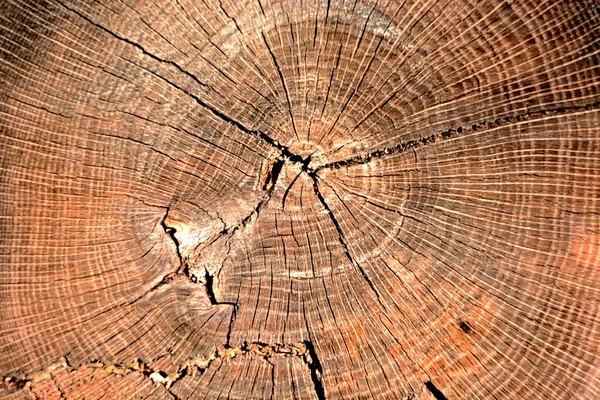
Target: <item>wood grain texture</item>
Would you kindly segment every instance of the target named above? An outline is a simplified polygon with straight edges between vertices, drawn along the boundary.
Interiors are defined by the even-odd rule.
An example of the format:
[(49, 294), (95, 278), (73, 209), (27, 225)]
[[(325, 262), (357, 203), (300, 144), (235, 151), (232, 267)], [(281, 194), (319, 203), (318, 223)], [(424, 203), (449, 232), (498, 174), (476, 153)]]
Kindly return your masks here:
[(507, 399), (600, 399), (600, 5), (597, 0), (406, 0), (358, 1), (170, 0), (148, 1), (7, 0), (0, 2), (0, 358), (0, 396), (8, 398), (58, 398)]

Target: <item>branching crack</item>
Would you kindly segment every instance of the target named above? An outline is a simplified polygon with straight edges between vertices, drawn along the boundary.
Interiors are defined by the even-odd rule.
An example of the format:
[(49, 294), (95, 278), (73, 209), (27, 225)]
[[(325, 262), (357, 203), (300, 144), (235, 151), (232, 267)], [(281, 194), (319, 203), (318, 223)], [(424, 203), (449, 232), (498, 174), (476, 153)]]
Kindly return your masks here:
[(199, 277), (191, 272), (186, 259), (180, 254), (180, 244), (175, 235), (176, 229), (167, 225), (166, 222), (171, 207), (166, 207), (166, 212), (161, 222), (161, 226), (165, 232), (171, 239), (175, 245), (176, 251), (180, 264), (180, 265), (176, 272), (168, 274), (157, 284), (149, 291), (155, 291), (161, 286), (170, 283), (178, 275), (182, 275), (188, 278), (193, 283), (202, 283), (205, 289), (206, 294), (209, 300), (211, 305), (229, 305), (233, 307), (233, 318), (234, 318), (237, 306), (236, 304), (229, 302), (219, 302), (216, 298), (213, 286), (214, 282), (214, 277), (208, 268), (204, 268), (204, 275)]
[(176, 251), (177, 256), (180, 264), (178, 272), (182, 269), (185, 269), (185, 261), (180, 252), (180, 244), (178, 240), (175, 235), (176, 229), (167, 225), (166, 224), (166, 219), (168, 218), (168, 214), (170, 210), (168, 206), (164, 217), (161, 221), (161, 226), (165, 232), (171, 239), (175, 245)]
[[(559, 114), (563, 114), (600, 108), (600, 102), (582, 106), (564, 107), (548, 110), (534, 111), (512, 116), (505, 116), (492, 121), (484, 121), (465, 127), (452, 128), (442, 132), (432, 134), (428, 136), (380, 149), (361, 155), (355, 156), (350, 158), (321, 165), (314, 169), (309, 167), (310, 157), (305, 159), (299, 155), (292, 153), (289, 148), (263, 132), (248, 128), (242, 123), (225, 114), (209, 104), (196, 95), (162, 76), (156, 75), (161, 79), (192, 98), (201, 106), (220, 119), (234, 126), (245, 133), (259, 138), (271, 147), (278, 150), (282, 156), (291, 162), (301, 166), (302, 170), (312, 174), (324, 169), (337, 169), (348, 166), (364, 164), (374, 159), (379, 159), (391, 154), (397, 154), (429, 144), (452, 138), (458, 135), (469, 133), (483, 129), (488, 129), (513, 123), (528, 120)], [(84, 20), (118, 40), (122, 41), (136, 48), (154, 61), (172, 66), (202, 87), (208, 87), (205, 83), (199, 80), (197, 76), (191, 73), (174, 61), (162, 58), (145, 49), (142, 45), (125, 37), (94, 21), (77, 10), (70, 7), (59, 1), (64, 8), (77, 15)], [(273, 54), (263, 34), (264, 41), (271, 55), (280, 75), (281, 74)], [(289, 95), (284, 81), (282, 81), (286, 94), (289, 103)], [(294, 124), (294, 130), (297, 138), (298, 134)], [(294, 119), (290, 108), (290, 118)]]
[(297, 357), (309, 368), (315, 391), (318, 399), (325, 400), (325, 394), (322, 382), (323, 371), (312, 342), (307, 341), (290, 344), (268, 344), (260, 342), (244, 343), (239, 346), (233, 347), (226, 345), (216, 350), (207, 357), (192, 359), (180, 367), (177, 377), (184, 376), (193, 371), (197, 371), (204, 372), (216, 360), (224, 361), (249, 354), (256, 354), (268, 361), (270, 357), (279, 356)]
[(168, 391), (173, 382), (174, 382), (182, 376), (180, 371), (170, 376), (161, 371), (153, 369), (139, 359), (134, 359), (129, 365), (113, 364), (105, 364), (97, 360), (91, 360), (76, 367), (71, 367), (64, 356), (61, 360), (48, 366), (43, 370), (27, 374), (9, 376), (3, 377), (0, 387), (4, 387), (16, 389), (22, 389), (46, 380), (52, 380), (55, 384), (60, 392), (53, 375), (54, 371), (65, 370), (70, 373), (85, 368), (90, 368), (101, 371), (107, 375), (115, 374), (120, 375), (125, 375), (132, 372), (142, 373), (146, 377), (150, 379), (155, 383), (163, 384)]
[[(181, 254), (180, 247), (180, 243), (176, 236), (177, 231), (174, 227), (167, 225), (167, 221), (171, 207), (167, 206), (152, 205), (147, 203), (142, 200), (136, 199), (149, 206), (157, 207), (165, 210), (165, 214), (161, 220), (160, 225), (166, 234), (174, 243), (177, 257), (179, 261), (179, 266), (175, 272), (170, 272), (163, 277), (161, 281), (152, 287), (148, 292), (152, 292), (158, 290), (161, 286), (169, 284), (178, 276), (184, 276), (194, 284), (201, 283), (204, 287), (207, 297), (212, 305), (231, 305), (233, 309), (231, 325), (235, 319), (236, 304), (229, 302), (218, 302), (214, 288), (215, 280), (214, 273), (204, 266), (200, 273), (196, 270), (190, 269), (189, 260)], [(252, 212), (242, 219), (239, 224), (231, 227), (226, 227), (208, 240), (197, 245), (192, 252), (196, 255), (191, 257), (193, 258), (198, 256), (202, 251), (222, 237), (232, 235), (242, 227), (248, 225), (254, 216), (259, 214), (262, 209), (266, 206), (271, 197), (270, 192), (267, 197), (260, 201)]]
[[(353, 257), (342, 227), (319, 188), (319, 171), (329, 169), (338, 169), (368, 163), (373, 160), (402, 153), (475, 132), (558, 115), (562, 115), (600, 108), (600, 102), (586, 105), (527, 112), (521, 114), (501, 117), (491, 121), (482, 121), (471, 125), (452, 128), (423, 137), (393, 145), (342, 160), (326, 163), (314, 168), (310, 167), (311, 155), (305, 158), (292, 152), (290, 148), (260, 130), (254, 129), (220, 110), (201, 97), (160, 74), (150, 71), (158, 78), (188, 96), (200, 106), (219, 120), (233, 126), (245, 134), (255, 137), (279, 154), (268, 163), (260, 178), (262, 191), (267, 195), (236, 226), (227, 227), (199, 247), (201, 251), (223, 236), (232, 235), (253, 220), (268, 203), (284, 163), (289, 162), (301, 167), (301, 172), (296, 176), (283, 194), (282, 208), (293, 184), (301, 173), (306, 173), (313, 181), (313, 190), (336, 230), (339, 243), (346, 258), (360, 273), (374, 294), (379, 304), (383, 306), (379, 293), (370, 277), (358, 261)], [(172, 281), (178, 275), (184, 275), (193, 282), (202, 282), (211, 305), (229, 304), (232, 308), (225, 344), (206, 357), (193, 359), (180, 366), (177, 373), (170, 376), (161, 371), (153, 370), (141, 361), (136, 359), (131, 365), (106, 365), (96, 362), (81, 365), (76, 368), (89, 367), (100, 368), (109, 373), (124, 374), (135, 371), (140, 372), (156, 383), (163, 384), (168, 390), (173, 383), (193, 370), (203, 372), (216, 360), (224, 361), (249, 354), (256, 354), (268, 361), (272, 357), (281, 356), (298, 357), (309, 370), (318, 399), (326, 399), (322, 378), (323, 370), (311, 341), (288, 344), (245, 343), (235, 347), (231, 346), (232, 327), (237, 317), (237, 304), (218, 302), (215, 292), (215, 276), (205, 267), (203, 277), (190, 274), (186, 259), (182, 255), (176, 229), (165, 223), (171, 207), (162, 207), (167, 211), (159, 224), (174, 243), (179, 264), (175, 272), (170, 272), (149, 291), (153, 291)], [(113, 31), (59, 0), (62, 6), (88, 23), (118, 40), (126, 43), (160, 65), (175, 69), (204, 89), (210, 86), (175, 61), (162, 58), (149, 51), (140, 44)], [(47, 367), (42, 373), (3, 377), (2, 385), (19, 389), (50, 377), (55, 368), (71, 368), (65, 360)], [(298, 140), (289, 92), (282, 72), (265, 36), (261, 34), (283, 86), (288, 104), (288, 109), (295, 135)], [(430, 380), (423, 384), (437, 400), (445, 400), (445, 396)], [(467, 334), (472, 333), (472, 327), (463, 321), (459, 327)]]
[(165, 215), (160, 222), (161, 227), (174, 243), (175, 247), (176, 254), (179, 261), (179, 265), (176, 271), (168, 274), (164, 276), (162, 280), (151, 288), (150, 291), (155, 291), (164, 285), (168, 284), (178, 275), (185, 275), (189, 277), (187, 265), (186, 261), (180, 252), (180, 244), (178, 240), (175, 235), (176, 229), (167, 225), (166, 222), (171, 207), (160, 207), (166, 209)]
[[(181, 91), (193, 99), (195, 102), (221, 120), (226, 122), (245, 133), (259, 138), (273, 148), (279, 150), (282, 156), (288, 159), (292, 162), (303, 165), (308, 165), (305, 159), (298, 155), (293, 154), (288, 147), (283, 145), (263, 132), (246, 127), (244, 124), (234, 119), (220, 111), (206, 102), (196, 94), (192, 93), (174, 82), (160, 75), (155, 75), (170, 85)], [(142, 45), (125, 37), (94, 21), (77, 10), (70, 7), (59, 1), (64, 8), (77, 15), (88, 23), (105, 32), (116, 39), (124, 42), (134, 47), (156, 62), (170, 65), (193, 80), (194, 82), (203, 87), (208, 87), (205, 83), (199, 80), (198, 77), (191, 73), (174, 61), (162, 58), (145, 49)]]
[(240, 229), (240, 227), (244, 227), (247, 226), (255, 215), (258, 216), (262, 210), (266, 205), (270, 199), (270, 195), (268, 198), (263, 200), (259, 202), (253, 211), (247, 216), (242, 219), (241, 224), (235, 226), (229, 229), (224, 234), (233, 233)]
[(177, 372), (169, 375), (162, 371), (153, 369), (145, 362), (137, 358), (127, 365), (119, 364), (106, 364), (97, 360), (92, 360), (72, 368), (64, 357), (40, 371), (27, 374), (4, 376), (0, 384), (0, 388), (23, 389), (49, 379), (53, 379), (52, 373), (61, 369), (73, 372), (83, 368), (94, 368), (108, 375), (114, 374), (123, 375), (134, 372), (140, 373), (157, 384), (162, 384), (168, 391), (176, 381), (190, 373), (195, 375), (198, 370), (202, 374), (216, 360), (223, 361), (250, 354), (256, 354), (268, 361), (272, 357), (279, 356), (296, 357), (309, 368), (318, 399), (325, 399), (324, 391), (321, 379), (323, 372), (312, 342), (308, 341), (294, 343), (284, 343), (268, 344), (260, 342), (244, 343), (240, 346), (232, 347), (227, 344), (217, 349), (206, 357), (195, 357), (177, 368)]
[(58, 0), (58, 3), (62, 5), (64, 8), (77, 15), (85, 21), (107, 33), (113, 37), (130, 45), (140, 50), (143, 54), (160, 63), (169, 64), (190, 78), (195, 82), (204, 87), (208, 86), (204, 82), (200, 81), (198, 77), (188, 71), (175, 62), (171, 60), (164, 59), (146, 50), (143, 46), (136, 42), (124, 37), (100, 24), (94, 21), (77, 10), (65, 5), (62, 1)]
[(263, 32), (261, 32), (262, 39), (266, 46), (271, 57), (271, 59), (279, 76), (281, 83), (285, 93), (288, 105), (288, 109), (289, 115), (292, 125), (296, 139), (300, 140), (297, 131), (296, 126), (292, 109), (292, 104), (288, 88), (284, 78), (283, 73), (271, 48)]
[(62, 368), (67, 369), (72, 369), (65, 357), (63, 357), (58, 361), (51, 364), (42, 370), (33, 372), (28, 374), (16, 374), (2, 377), (2, 381), (0, 383), (0, 388), (4, 387), (11, 389), (21, 389), (43, 380), (52, 379), (52, 372)]

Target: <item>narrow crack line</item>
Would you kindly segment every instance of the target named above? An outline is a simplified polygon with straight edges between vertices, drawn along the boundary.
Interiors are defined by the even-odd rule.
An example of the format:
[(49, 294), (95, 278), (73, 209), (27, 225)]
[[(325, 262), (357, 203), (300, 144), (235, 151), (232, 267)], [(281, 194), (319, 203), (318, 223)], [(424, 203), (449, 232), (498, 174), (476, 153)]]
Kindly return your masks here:
[(285, 202), (291, 190), (291, 189), (296, 182), (298, 178), (299, 178), (303, 171), (300, 171), (293, 179), (284, 192), (281, 202), (282, 204), (282, 211), (285, 211)]
[(180, 271), (185, 273), (186, 266), (185, 261), (180, 251), (180, 244), (178, 240), (175, 235), (176, 229), (167, 225), (166, 222), (168, 215), (170, 211), (170, 207), (167, 207), (165, 214), (163, 218), (160, 223), (161, 226), (165, 232), (171, 239), (175, 245), (176, 250), (176, 254), (179, 261), (179, 267), (176, 273), (177, 275)]
[[(204, 242), (209, 245), (221, 238), (228, 235), (232, 235), (244, 227), (248, 226), (254, 217), (258, 217), (263, 209), (267, 206), (272, 197), (273, 190), (278, 178), (280, 172), (286, 160), (284, 159), (276, 159), (273, 163), (273, 170), (270, 172), (265, 172), (265, 176), (261, 178), (261, 185), (265, 195), (262, 200), (258, 202), (255, 208), (237, 224), (233, 226), (226, 227), (213, 237)], [(195, 253), (199, 246), (200, 248), (199, 252), (202, 252), (207, 246), (200, 247), (200, 243), (194, 250)], [(303, 160), (303, 166), (308, 164), (311, 161), (309, 156), (307, 160)]]
[(250, 222), (255, 215), (258, 217), (265, 206), (267, 205), (271, 198), (271, 197), (270, 193), (267, 198), (260, 201), (252, 212), (247, 216), (241, 220), (241, 223), (231, 228), (231, 233), (233, 233), (240, 229), (240, 227), (246, 227)]
[(279, 76), (282, 86), (283, 87), (288, 105), (288, 110), (291, 122), (292, 122), (292, 127), (297, 140), (300, 140), (296, 127), (296, 125), (293, 114), (292, 109), (292, 105), (290, 96), (288, 88), (284, 78), (283, 73), (271, 48), (263, 32), (261, 32), (261, 35), (269, 53), (271, 57), (272, 61)]
[(381, 302), (380, 296), (372, 281), (369, 277), (364, 269), (351, 255), (348, 247), (346, 243), (345, 236), (337, 219), (328, 205), (318, 187), (318, 178), (315, 173), (308, 174), (313, 180), (313, 189), (321, 204), (325, 209), (338, 234), (338, 239), (346, 257), (349, 261), (361, 274), (375, 295), (379, 304), (385, 308)]
[[(238, 305), (237, 304), (233, 307), (228, 326), (228, 329), (226, 335), (226, 341), (225, 345), (228, 349), (230, 347), (232, 331), (233, 331), (233, 326), (236, 320), (237, 316)], [(239, 302), (239, 298), (238, 296), (238, 300)]]
[(315, 174), (324, 169), (336, 169), (369, 163), (371, 160), (384, 158), (389, 155), (399, 154), (425, 146), (429, 144), (443, 141), (460, 136), (464, 136), (473, 132), (505, 126), (524, 121), (534, 120), (557, 115), (566, 115), (578, 112), (600, 109), (600, 101), (583, 106), (563, 107), (553, 109), (528, 112), (521, 114), (501, 117), (491, 121), (483, 121), (468, 126), (453, 128), (427, 136), (401, 143), (396, 145), (375, 150), (365, 154), (355, 156), (342, 160), (324, 164), (314, 168), (311, 172)]
[(51, 379), (60, 397), (58, 398), (61, 400), (66, 400), (67, 398), (64, 393), (61, 389), (59, 385), (54, 376), (51, 376)]
[(102, 25), (94, 21), (77, 10), (65, 5), (61, 0), (57, 0), (58, 3), (66, 9), (74, 13), (89, 23), (114, 37), (131, 45), (140, 50), (143, 54), (160, 63), (165, 63), (171, 65), (203, 87), (208, 87), (205, 83), (199, 80), (199, 78), (182, 67), (177, 63), (171, 60), (164, 59), (146, 50), (143, 46), (138, 43), (118, 34)]
[(158, 290), (162, 286), (168, 284), (174, 280), (176, 276), (180, 275), (184, 275), (189, 278), (188, 268), (187, 263), (180, 251), (180, 244), (178, 240), (175, 235), (176, 229), (167, 225), (166, 222), (168, 215), (170, 211), (170, 205), (165, 207), (160, 207), (166, 210), (164, 215), (160, 222), (160, 226), (175, 245), (175, 250), (176, 254), (179, 264), (175, 272), (171, 272), (165, 275), (160, 282), (159, 282), (152, 287), (150, 289), (147, 293), (152, 292)]
[[(219, 301), (215, 293), (215, 275), (219, 276), (220, 270), (215, 271), (211, 271), (205, 266), (199, 269), (195, 269), (193, 265), (197, 264), (204, 250), (220, 239), (229, 236), (225, 242), (227, 244), (233, 235), (243, 227), (247, 226), (255, 215), (259, 215), (261, 211), (271, 199), (270, 192), (268, 197), (260, 201), (252, 212), (241, 220), (240, 223), (231, 227), (225, 227), (206, 241), (196, 245), (190, 254), (189, 259), (192, 265), (192, 269), (188, 264), (187, 259), (183, 271), (183, 275), (187, 276), (190, 281), (195, 284), (202, 284), (211, 305), (228, 305), (232, 306), (232, 313), (229, 324), (226, 343), (229, 343), (229, 339), (231, 335), (232, 326), (235, 321), (238, 304), (235, 302), (229, 302)], [(174, 278), (168, 274), (159, 285), (167, 283)], [(229, 245), (228, 255), (231, 249), (230, 243)]]
[(269, 359), (265, 358), (265, 360), (271, 367), (271, 383), (272, 381), (271, 389), (271, 393), (270, 400), (273, 400), (275, 397), (275, 388), (276, 384), (275, 371), (275, 364), (272, 363)]
[[(140, 202), (146, 206), (158, 208), (165, 210), (165, 212), (160, 222), (161, 227), (165, 233), (171, 240), (175, 246), (175, 250), (177, 258), (179, 261), (179, 265), (174, 272), (170, 272), (163, 277), (161, 281), (156, 284), (152, 287), (143, 295), (126, 304), (130, 305), (134, 303), (150, 292), (153, 292), (157, 290), (162, 286), (170, 283), (178, 276), (186, 276), (192, 283), (196, 283), (196, 280), (194, 276), (190, 274), (189, 267), (186, 258), (180, 253), (180, 243), (175, 234), (178, 231), (173, 227), (167, 225), (166, 221), (168, 218), (171, 206), (166, 206), (148, 203), (142, 199), (141, 199), (128, 195), (126, 196)], [(211, 301), (211, 304), (230, 304), (228, 303), (220, 303)]]
[[(271, 147), (276, 149), (285, 157), (291, 161), (301, 165), (305, 168), (308, 168), (308, 162), (300, 156), (293, 153), (285, 146), (265, 133), (258, 130), (250, 129), (240, 122), (230, 117), (209, 104), (193, 93), (190, 92), (179, 85), (169, 80), (162, 76), (154, 74), (172, 86), (181, 91), (193, 99), (201, 106), (220, 119), (232, 125), (241, 131), (245, 133), (259, 138)], [(163, 59), (148, 51), (144, 47), (138, 43), (120, 35), (117, 33), (94, 21), (80, 12), (64, 4), (59, 0), (58, 2), (66, 9), (75, 14), (87, 22), (113, 37), (130, 45), (141, 51), (145, 55), (157, 62), (167, 64), (172, 66), (190, 78), (202, 87), (208, 86), (197, 78), (197, 77), (186, 70), (177, 63), (171, 60)]]
[(236, 19), (230, 15), (224, 7), (223, 8), (222, 0), (218, 0), (220, 10), (221, 9), (222, 10), (226, 17), (230, 19), (234, 24), (239, 33), (243, 36), (241, 37), (245, 36), (244, 32), (241, 29)]
[(182, 399), (175, 394), (169, 389), (167, 389), (167, 392), (171, 395), (173, 400), (180, 400)]
[[(175, 272), (171, 272), (164, 276), (162, 280), (151, 288), (146, 294), (157, 290), (162, 286), (170, 283), (178, 276), (184, 276), (194, 284), (201, 283), (204, 287), (207, 296), (211, 305), (229, 305), (233, 307), (234, 314), (237, 308), (237, 304), (230, 302), (221, 302), (217, 300), (214, 290), (214, 277), (208, 268), (204, 268), (204, 274), (199, 276), (191, 271), (187, 258), (183, 257), (180, 250), (180, 243), (176, 236), (177, 230), (166, 223), (170, 210), (170, 206), (155, 206), (166, 210), (160, 224), (165, 233), (174, 242), (177, 257), (179, 261), (179, 266)], [(242, 227), (247, 225), (254, 215), (258, 215), (271, 198), (270, 193), (267, 198), (259, 202), (255, 209), (238, 224), (229, 228), (225, 228), (220, 232), (205, 242), (196, 246), (193, 251), (195, 255), (190, 257), (193, 259), (199, 257), (202, 251), (222, 237), (233, 234)], [(236, 319), (234, 315), (231, 324)], [(139, 200), (144, 204), (148, 203)]]

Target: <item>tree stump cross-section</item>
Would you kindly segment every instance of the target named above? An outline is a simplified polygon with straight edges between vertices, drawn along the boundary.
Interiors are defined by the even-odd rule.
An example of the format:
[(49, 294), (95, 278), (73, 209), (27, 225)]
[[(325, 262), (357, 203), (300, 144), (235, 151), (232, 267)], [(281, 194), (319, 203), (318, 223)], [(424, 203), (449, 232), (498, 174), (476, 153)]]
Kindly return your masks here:
[(5, 0), (0, 3), (0, 388), (2, 398), (33, 398), (432, 399), (600, 399), (600, 9), (598, 0), (380, 0), (376, 1), (298, 0), (156, 0)]

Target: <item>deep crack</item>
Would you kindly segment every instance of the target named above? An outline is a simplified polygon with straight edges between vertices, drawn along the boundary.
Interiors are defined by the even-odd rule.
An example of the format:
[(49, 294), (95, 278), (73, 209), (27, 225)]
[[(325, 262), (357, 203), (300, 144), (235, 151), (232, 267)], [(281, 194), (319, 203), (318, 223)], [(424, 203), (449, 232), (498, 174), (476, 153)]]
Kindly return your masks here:
[(307, 350), (304, 356), (304, 361), (308, 366), (311, 373), (311, 377), (318, 400), (325, 400), (325, 393), (322, 380), (323, 371), (319, 360), (312, 342), (308, 341), (304, 341), (304, 346), (305, 344)]
[(270, 195), (276, 183), (285, 161), (278, 157), (276, 157), (265, 164), (262, 174), (261, 179), (261, 187), (262, 191)]
[(176, 253), (180, 261), (180, 265), (176, 272), (167, 274), (158, 284), (152, 287), (150, 291), (155, 291), (161, 286), (170, 283), (178, 275), (182, 275), (188, 278), (193, 283), (198, 283), (199, 281), (203, 284), (207, 296), (211, 305), (229, 305), (233, 307), (232, 314), (233, 316), (230, 325), (235, 318), (235, 313), (237, 308), (237, 304), (229, 302), (221, 302), (217, 301), (214, 290), (214, 277), (211, 273), (208, 268), (204, 268), (204, 276), (198, 277), (190, 272), (187, 262), (181, 254), (180, 251), (180, 244), (175, 235), (176, 229), (167, 225), (166, 220), (171, 207), (166, 207), (166, 211), (165, 215), (161, 221), (161, 225), (167, 235), (170, 237), (174, 244), (176, 249)]
[(214, 277), (212, 276), (207, 268), (205, 268), (205, 275), (204, 279), (205, 279), (204, 285), (206, 290), (206, 293), (212, 305), (214, 305), (218, 304), (214, 293), (213, 286)]
[(323, 372), (312, 342), (307, 341), (296, 343), (283, 343), (269, 344), (261, 342), (243, 343), (239, 346), (231, 347), (228, 343), (217, 349), (204, 358), (197, 357), (177, 367), (177, 372), (169, 375), (162, 371), (154, 369), (137, 357), (129, 365), (117, 364), (105, 364), (97, 360), (92, 360), (72, 368), (64, 357), (59, 361), (48, 366), (42, 370), (28, 374), (7, 376), (2, 377), (0, 387), (23, 389), (28, 385), (35, 384), (52, 378), (52, 372), (61, 369), (65, 369), (69, 372), (73, 372), (79, 369), (87, 367), (102, 370), (109, 374), (117, 374), (122, 375), (132, 372), (140, 373), (157, 384), (161, 384), (172, 394), (169, 390), (174, 383), (188, 374), (193, 367), (203, 372), (216, 360), (224, 361), (249, 354), (256, 354), (267, 360), (272, 357), (277, 356), (296, 357), (309, 368), (318, 398), (325, 399), (321, 378)]
[(166, 210), (165, 214), (161, 220), (160, 224), (166, 235), (171, 239), (175, 246), (176, 255), (179, 261), (179, 265), (175, 272), (171, 272), (164, 276), (161, 281), (156, 284), (149, 290), (150, 292), (155, 291), (164, 285), (168, 284), (174, 280), (177, 275), (182, 275), (189, 276), (187, 268), (187, 264), (180, 252), (180, 244), (178, 240), (175, 235), (176, 229), (167, 225), (166, 222), (171, 207), (165, 207), (159, 206)]
[(425, 386), (431, 393), (435, 398), (437, 400), (448, 400), (445, 396), (431, 381), (427, 381), (426, 383), (425, 381)]
[[(202, 107), (220, 119), (234, 126), (241, 131), (245, 133), (259, 138), (273, 148), (279, 150), (281, 154), (292, 162), (305, 166), (307, 163), (305, 159), (298, 155), (292, 153), (287, 146), (283, 145), (263, 132), (249, 128), (240, 122), (230, 117), (204, 101), (200, 97), (168, 79), (155, 73), (156, 76), (187, 95)], [(172, 66), (190, 78), (196, 83), (203, 87), (208, 86), (197, 78), (198, 77), (191, 73), (174, 61), (161, 58), (145, 49), (141, 44), (124, 37), (100, 24), (94, 21), (80, 12), (58, 1), (64, 8), (77, 15), (88, 23), (105, 32), (116, 39), (124, 42), (134, 47), (153, 60), (162, 63), (167, 64)]]
[[(310, 156), (305, 158), (291, 152), (288, 146), (283, 145), (262, 131), (251, 129), (207, 103), (199, 97), (160, 75), (155, 75), (172, 86), (185, 93), (192, 98), (201, 106), (220, 119), (234, 126), (245, 133), (259, 138), (273, 148), (277, 149), (283, 157), (296, 164), (301, 166), (303, 171), (314, 173), (324, 169), (337, 169), (348, 166), (364, 164), (374, 159), (382, 158), (388, 155), (401, 153), (405, 151), (450, 138), (482, 129), (487, 129), (516, 122), (557, 114), (567, 114), (573, 112), (600, 108), (600, 102), (590, 104), (582, 106), (562, 107), (554, 109), (523, 113), (518, 115), (501, 117), (493, 121), (485, 121), (473, 124), (469, 127), (463, 127), (453, 128), (424, 137), (373, 151), (368, 153), (321, 165), (314, 169), (309, 168)], [(138, 49), (145, 55), (158, 62), (170, 65), (193, 80), (197, 84), (203, 87), (207, 86), (204, 82), (200, 81), (197, 76), (191, 73), (174, 61), (161, 58), (145, 49), (142, 45), (118, 34), (91, 19), (80, 12), (58, 1), (63, 7), (86, 21), (117, 39), (125, 42)], [(287, 89), (284, 82), (282, 82), (286, 91)]]
[[(312, 178), (314, 193), (327, 213), (337, 233), (339, 243), (347, 259), (361, 274), (381, 305), (380, 296), (372, 281), (362, 266), (353, 257), (339, 221), (327, 203), (319, 188), (318, 172), (327, 169), (336, 169), (369, 163), (373, 160), (410, 151), (415, 152), (416, 149), (481, 130), (486, 130), (530, 120), (542, 119), (548, 116), (559, 115), (599, 108), (600, 102), (587, 105), (528, 112), (512, 116), (506, 116), (490, 121), (484, 121), (467, 126), (453, 128), (345, 159), (324, 164), (314, 168), (310, 168), (311, 156), (305, 158), (291, 152), (289, 147), (282, 144), (264, 132), (250, 128), (211, 105), (200, 97), (174, 82), (157, 74), (155, 75), (191, 98), (203, 108), (222, 121), (233, 126), (242, 132), (260, 139), (263, 143), (278, 151), (280, 156), (267, 168), (265, 175), (261, 176), (261, 188), (269, 197), (258, 203), (255, 209), (237, 225), (223, 230), (218, 237), (236, 232), (242, 226), (246, 226), (268, 203), (284, 163), (288, 161), (297, 165)], [(223, 360), (250, 353), (258, 354), (267, 359), (275, 355), (297, 356), (309, 367), (316, 394), (319, 399), (326, 399), (322, 379), (322, 368), (312, 343), (308, 341), (297, 344), (280, 344), (270, 345), (256, 342), (233, 348), (230, 344), (232, 328), (237, 316), (237, 303), (219, 303), (214, 292), (214, 276), (205, 267), (204, 286), (211, 305), (228, 304), (233, 307), (226, 337), (226, 344), (209, 356), (209, 360), (192, 362), (182, 366), (175, 377), (167, 377), (162, 372), (149, 370), (140, 362), (141, 366), (135, 367), (111, 366), (115, 370), (119, 368), (139, 371), (156, 382), (170, 384), (187, 373), (189, 367), (205, 369), (216, 359)], [(134, 47), (152, 60), (173, 67), (201, 87), (208, 87), (199, 78), (174, 61), (161, 58), (147, 50), (141, 45), (95, 22), (78, 11), (60, 3), (64, 7), (92, 25), (113, 37)], [(150, 290), (154, 290), (172, 281), (176, 275), (182, 274), (193, 280), (189, 273), (186, 261), (180, 251), (180, 244), (176, 236), (176, 230), (165, 223), (170, 209), (167, 206), (165, 215), (159, 224), (175, 244), (179, 266), (176, 271), (170, 273)], [(298, 138), (291, 106), (290, 96), (281, 71), (264, 35), (261, 33), (280, 77), (287, 100), (291, 120), (297, 140)], [(437, 400), (447, 399), (443, 394), (431, 381), (427, 381), (424, 385)], [(9, 377), (4, 381), (17, 387), (23, 386), (28, 382), (27, 378)], [(300, 174), (297, 175), (284, 193), (282, 201), (282, 209), (292, 186)], [(460, 329), (469, 335), (473, 329), (465, 322), (461, 322)], [(331, 125), (330, 133), (336, 124)], [(337, 117), (336, 122), (340, 118), (341, 112)], [(346, 105), (354, 94), (353, 92)]]
[(192, 360), (182, 367), (195, 366), (204, 369), (208, 368), (215, 359), (225, 360), (252, 353), (259, 355), (266, 359), (276, 355), (283, 356), (291, 356), (300, 358), (302, 362), (308, 366), (318, 377), (319, 383), (323, 372), (322, 367), (316, 353), (314, 346), (310, 340), (297, 343), (281, 343), (269, 344), (262, 342), (244, 342), (239, 346), (233, 347), (226, 345), (210, 354), (208, 358)]
[(234, 304), (233, 307), (228, 326), (228, 330), (226, 334), (226, 342), (225, 346), (229, 347), (230, 346), (232, 330), (233, 330), (233, 325), (236, 319), (237, 315), (237, 308), (238, 308), (237, 304)]

